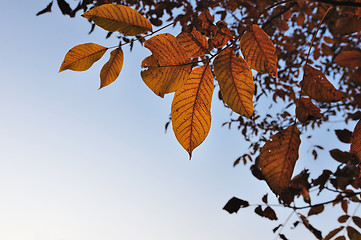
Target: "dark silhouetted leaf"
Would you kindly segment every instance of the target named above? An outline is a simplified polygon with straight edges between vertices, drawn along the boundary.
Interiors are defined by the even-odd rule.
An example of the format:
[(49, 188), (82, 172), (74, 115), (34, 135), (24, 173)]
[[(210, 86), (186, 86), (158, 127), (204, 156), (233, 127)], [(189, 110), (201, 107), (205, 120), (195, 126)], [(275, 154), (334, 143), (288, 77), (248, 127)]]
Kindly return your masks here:
[(272, 230), (274, 233), (281, 227), (284, 225), (282, 224), (280, 224)]
[(313, 233), (316, 238), (318, 239), (322, 239), (322, 233), (311, 225), (307, 219), (306, 217), (301, 214), (299, 214), (305, 227), (312, 233)]
[(231, 214), (233, 213), (237, 213), (240, 208), (244, 208), (249, 206), (249, 203), (247, 201), (234, 197), (230, 199), (223, 208), (225, 210)]
[(47, 7), (37, 13), (36, 16), (38, 16), (48, 12), (51, 12), (52, 4), (53, 6), (53, 1), (52, 1), (46, 6)]
[(346, 214), (348, 213), (348, 201), (345, 199), (344, 198), (341, 202), (341, 207)]
[(342, 129), (337, 129), (339, 130), (335, 130), (335, 133), (339, 140), (344, 143), (351, 143), (352, 132), (346, 129), (340, 130)]
[(288, 240), (288, 238), (286, 238), (284, 234), (279, 234), (280, 238), (283, 240)]
[(324, 205), (320, 205), (318, 206), (313, 207), (309, 210), (308, 215), (308, 216), (315, 215), (319, 214), (319, 213), (323, 212), (324, 208)]
[(262, 201), (267, 204), (268, 202), (268, 194), (266, 194), (262, 197)]
[(351, 153), (342, 151), (338, 149), (332, 149), (334, 150), (330, 150), (330, 154), (332, 158), (333, 158), (337, 161), (343, 163), (348, 161), (351, 160), (352, 156), (352, 154)]
[(263, 212), (264, 217), (265, 217), (271, 220), (278, 220), (278, 219), (275, 212), (271, 207), (267, 206)]
[(323, 240), (329, 240), (336, 235), (343, 229), (344, 229), (344, 226), (342, 226), (340, 227), (335, 229), (329, 232), (329, 234), (327, 234)]
[(357, 216), (353, 216), (352, 219), (355, 224), (360, 228), (361, 228), (361, 218)]
[(264, 217), (264, 214), (261, 206), (260, 205), (256, 207), (254, 211), (255, 211), (255, 213), (262, 217)]
[(347, 226), (346, 230), (347, 229), (348, 238), (349, 236), (350, 240), (361, 240), (361, 233), (359, 232), (354, 228), (350, 226)]
[(333, 240), (346, 240), (346, 237), (344, 236), (338, 236), (338, 237)]
[(361, 121), (359, 120), (355, 127), (355, 128), (352, 134), (351, 143), (351, 153), (353, 153), (357, 156), (360, 161), (361, 157)]
[(348, 220), (350, 216), (348, 215), (342, 215), (338, 218), (338, 222), (343, 223), (344, 223)]
[(308, 121), (318, 119), (322, 117), (322, 114), (320, 113), (320, 109), (311, 102), (310, 98), (301, 97), (297, 102), (296, 107), (296, 116), (299, 121), (304, 125), (308, 123)]
[(73, 17), (75, 16), (69, 4), (64, 0), (57, 0), (58, 5), (63, 15), (70, 15), (68, 16)]

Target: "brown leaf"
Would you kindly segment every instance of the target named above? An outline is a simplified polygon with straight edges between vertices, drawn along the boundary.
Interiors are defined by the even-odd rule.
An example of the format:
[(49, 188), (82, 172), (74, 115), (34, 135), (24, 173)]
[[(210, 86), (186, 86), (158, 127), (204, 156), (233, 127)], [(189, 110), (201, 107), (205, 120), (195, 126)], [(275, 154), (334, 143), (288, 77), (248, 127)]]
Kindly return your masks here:
[(339, 140), (344, 143), (351, 143), (352, 133), (352, 132), (346, 129), (340, 130), (342, 129), (338, 129), (334, 131), (336, 132), (335, 133)]
[(330, 25), (330, 30), (334, 32), (333, 33), (340, 35), (342, 35), (351, 34), (355, 32), (359, 32), (361, 29), (361, 19), (355, 16), (345, 16), (337, 18), (335, 25), (331, 26)]
[(144, 45), (146, 47), (152, 52), (152, 55), (144, 59), (141, 66), (146, 69), (141, 72), (142, 79), (151, 90), (156, 94), (161, 97), (168, 93), (174, 92), (182, 87), (187, 80), (191, 71), (191, 62), (189, 61), (187, 53), (174, 36), (168, 33), (164, 33), (153, 37), (147, 40)]
[(304, 13), (300, 12), (297, 16), (297, 17), (296, 21), (298, 26), (302, 27), (304, 23), (305, 19), (305, 17)]
[(278, 219), (275, 212), (271, 207), (267, 206), (263, 212), (264, 217), (265, 217), (271, 220), (278, 220)]
[(52, 8), (53, 1), (51, 1), (45, 8), (37, 13), (36, 16), (38, 16), (48, 12), (51, 12), (51, 8)]
[(355, 224), (360, 228), (361, 228), (361, 218), (357, 216), (353, 216), (352, 219)]
[(243, 55), (244, 55), (245, 59), (251, 68), (263, 73), (268, 73), (273, 76), (277, 77), (277, 58), (276, 49), (273, 43), (265, 32), (257, 25), (252, 25), (249, 30), (243, 34), (240, 43), (241, 50)]
[(333, 230), (329, 232), (329, 234), (325, 236), (326, 237), (322, 240), (329, 240), (336, 235), (343, 229), (344, 229), (344, 226), (340, 226), (340, 227)]
[(324, 208), (324, 205), (318, 205), (320, 206), (316, 206), (311, 208), (310, 209), (308, 213), (308, 216), (315, 215), (319, 214), (319, 213), (323, 212)]
[(268, 203), (268, 194), (266, 194), (262, 197), (262, 201), (266, 204)]
[(228, 48), (220, 53), (215, 59), (213, 65), (216, 78), (219, 84), (223, 99), (226, 104), (235, 112), (246, 117), (250, 118), (253, 113), (253, 106), (254, 82), (252, 76), (252, 71), (247, 65), (244, 59), (239, 56), (235, 56), (233, 52)]
[(202, 11), (202, 12), (198, 17), (202, 22), (201, 27), (196, 30), (198, 30), (203, 34), (212, 39), (215, 35), (217, 30), (217, 27), (213, 24), (214, 20), (214, 18), (210, 13), (208, 9), (206, 9)]
[(303, 79), (301, 83), (302, 88), (305, 94), (306, 94), (316, 101), (325, 102), (334, 102), (342, 100), (345, 96), (339, 91), (330, 83), (322, 72), (316, 69), (309, 65), (306, 65)]
[(183, 47), (187, 53), (189, 58), (203, 57), (207, 52), (208, 54), (208, 45), (207, 38), (203, 35), (195, 28), (193, 28), (191, 32), (183, 32), (181, 33), (176, 37), (178, 41)]
[(352, 156), (352, 154), (348, 152), (342, 151), (338, 149), (332, 149), (331, 151), (330, 149), (330, 154), (332, 158), (333, 158), (337, 161), (343, 163), (348, 161), (351, 160)]
[(225, 210), (231, 214), (233, 213), (237, 213), (240, 208), (244, 208), (249, 206), (249, 202), (244, 200), (234, 197), (230, 199), (223, 208), (223, 210)]
[(350, 216), (348, 215), (342, 215), (338, 218), (338, 222), (343, 223), (344, 223), (348, 220)]
[(110, 58), (106, 64), (105, 64), (101, 70), (100, 77), (101, 80), (100, 89), (114, 82), (119, 75), (122, 69), (124, 57), (123, 52), (121, 48), (115, 48), (111, 53)]
[(305, 125), (311, 120), (322, 118), (322, 113), (321, 115), (320, 110), (318, 107), (314, 105), (310, 99), (310, 98), (301, 97), (297, 102), (296, 107), (296, 116), (299, 121), (304, 125)]
[(277, 195), (281, 194), (281, 192), (287, 188), (291, 179), (291, 178), (295, 164), (298, 158), (298, 154), (299, 146), (301, 142), (300, 137), (300, 131), (298, 130), (296, 125), (292, 125), (283, 131), (276, 134), (271, 137), (260, 150), (259, 163), (262, 173), (267, 183), (273, 192)]
[(348, 213), (348, 201), (345, 199), (344, 198), (341, 202), (341, 207), (346, 214)]
[(352, 134), (350, 150), (350, 152), (355, 154), (360, 161), (361, 159), (361, 120), (359, 120), (356, 125), (354, 130)]
[(353, 69), (358, 67), (361, 66), (361, 51), (357, 50), (342, 50), (335, 58), (335, 63), (343, 67), (353, 68)]
[(361, 240), (361, 233), (359, 232), (354, 228), (350, 226), (347, 226), (346, 230), (347, 229), (348, 238), (349, 236), (350, 240)]
[(322, 233), (311, 225), (307, 219), (306, 217), (301, 214), (298, 215), (301, 217), (301, 218), (304, 225), (310, 232), (314, 234), (314, 236), (318, 239), (322, 239)]
[(213, 40), (213, 46), (216, 48), (220, 48), (227, 44), (228, 42), (233, 36), (227, 25), (224, 21), (218, 21), (216, 25), (217, 27), (217, 31), (216, 35)]
[(260, 205), (256, 207), (254, 211), (255, 211), (255, 213), (262, 217), (264, 217), (264, 214), (261, 206)]
[(333, 240), (346, 240), (346, 237), (344, 236), (338, 236), (338, 237)]

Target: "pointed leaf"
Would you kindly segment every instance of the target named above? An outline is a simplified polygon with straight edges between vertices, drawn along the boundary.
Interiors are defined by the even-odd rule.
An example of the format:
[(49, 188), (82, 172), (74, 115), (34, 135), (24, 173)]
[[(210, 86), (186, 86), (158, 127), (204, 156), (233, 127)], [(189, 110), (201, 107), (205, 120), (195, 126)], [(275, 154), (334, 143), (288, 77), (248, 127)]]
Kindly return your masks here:
[(297, 128), (296, 125), (292, 125), (283, 131), (276, 134), (271, 137), (261, 149), (259, 159), (259, 165), (267, 183), (273, 192), (278, 195), (284, 190), (288, 187), (294, 168), (296, 162), (298, 158), (298, 152), (299, 146), (301, 142), (300, 137), (300, 132)]
[(355, 224), (360, 228), (361, 228), (361, 218), (357, 216), (353, 216), (352, 219)]
[(122, 69), (124, 57), (123, 52), (121, 48), (116, 48), (118, 49), (113, 50), (110, 55), (110, 59), (108, 61), (103, 67), (101, 71), (100, 76), (101, 81), (100, 88), (104, 87), (110, 84), (115, 81)]
[(352, 154), (348, 152), (342, 151), (338, 149), (333, 149), (329, 151), (332, 158), (333, 158), (337, 161), (343, 163), (347, 162), (347, 161), (351, 160), (352, 156)]
[(74, 14), (69, 4), (64, 0), (57, 0), (58, 5), (63, 15), (68, 15), (72, 17), (74, 17)]
[(193, 29), (190, 33), (186, 32), (181, 33), (176, 37), (179, 42), (183, 47), (187, 53), (189, 58), (203, 57), (207, 52), (208, 54), (208, 43), (207, 38), (203, 35), (195, 28), (193, 28)]
[(338, 218), (338, 222), (343, 223), (344, 223), (348, 220), (350, 216), (348, 215), (342, 215)]
[(118, 31), (124, 34), (129, 36), (133, 36), (151, 31), (152, 31), (152, 27), (150, 22), (137, 11), (129, 7), (121, 5), (109, 4), (104, 4), (94, 8), (84, 13), (82, 16), (92, 21), (97, 25), (110, 32)]
[(301, 83), (302, 88), (305, 94), (306, 94), (313, 99), (317, 101), (324, 102), (334, 102), (342, 100), (344, 98), (343, 94), (339, 91), (330, 83), (322, 72), (314, 68), (309, 65), (305, 67), (304, 77)]
[(319, 214), (319, 213), (323, 212), (324, 208), (324, 205), (318, 205), (320, 206), (315, 206), (311, 208), (310, 209), (308, 213), (308, 216), (315, 215)]
[(314, 234), (314, 236), (318, 239), (323, 239), (322, 237), (322, 233), (317, 229), (312, 226), (309, 222), (307, 218), (301, 214), (299, 214), (304, 225), (310, 232)]
[(225, 210), (231, 214), (233, 213), (237, 213), (240, 208), (244, 208), (249, 206), (249, 202), (244, 200), (234, 197), (232, 198), (231, 198), (223, 208)]
[(350, 152), (355, 154), (358, 158), (360, 161), (361, 157), (361, 120), (359, 120), (356, 125), (354, 130), (352, 134), (350, 150)]
[(212, 96), (214, 88), (213, 76), (209, 65), (204, 66), (193, 69), (188, 79), (182, 88), (176, 92), (172, 103), (171, 113), (173, 130), (178, 141), (189, 154), (191, 159), (192, 151), (202, 143), (208, 134), (211, 123), (211, 114), (210, 112)]
[(361, 51), (357, 50), (343, 50), (342, 52), (335, 57), (335, 61), (339, 66), (351, 68), (356, 68), (360, 66), (361, 66)]
[(188, 78), (191, 70), (191, 63), (188, 58), (187, 53), (174, 36), (168, 33), (164, 33), (153, 37), (146, 41), (144, 45), (146, 47), (154, 54), (143, 60), (142, 67), (147, 68), (141, 72), (142, 79), (153, 92), (161, 97), (168, 93), (174, 92), (183, 86), (183, 85)]
[(79, 71), (84, 71), (88, 69), (97, 61), (104, 55), (108, 48), (102, 46), (97, 44), (91, 43), (84, 43), (86, 44), (81, 44), (76, 46), (69, 50), (64, 59), (60, 68), (59, 72), (61, 72), (68, 69), (70, 70)]
[(232, 39), (233, 36), (227, 25), (224, 21), (218, 21), (216, 25), (217, 27), (217, 32), (215, 37), (213, 40), (213, 46), (217, 48), (220, 48), (227, 44), (230, 39)]
[(338, 237), (333, 240), (346, 240), (346, 237), (344, 236), (338, 236)]
[(359, 232), (354, 228), (350, 226), (347, 226), (347, 234), (350, 239), (351, 240), (360, 240), (361, 238), (361, 233)]
[(239, 56), (235, 56), (230, 49), (226, 49), (219, 54), (215, 59), (213, 65), (216, 77), (218, 81), (223, 98), (224, 102), (235, 112), (246, 117), (250, 118), (253, 113), (253, 104), (252, 100), (255, 88), (252, 76), (252, 72), (243, 58)]
[(329, 240), (336, 235), (343, 229), (344, 229), (344, 226), (342, 226), (340, 227), (335, 229), (329, 232), (329, 234), (327, 234), (323, 240)]
[(296, 107), (296, 116), (299, 121), (304, 125), (305, 125), (311, 120), (318, 119), (322, 117), (322, 115), (319, 108), (313, 104), (310, 98), (301, 97), (297, 102)]
[(268, 73), (273, 76), (277, 77), (277, 58), (276, 49), (268, 36), (260, 27), (256, 25), (252, 25), (249, 31), (243, 34), (242, 39), (241, 37), (240, 44), (241, 50), (247, 62), (251, 68), (264, 73)]
[(278, 217), (277, 217), (275, 212), (271, 207), (267, 206), (263, 212), (264, 216), (265, 217), (271, 220), (278, 220)]
[(336, 133), (337, 137), (341, 142), (346, 143), (350, 143), (351, 141), (352, 136), (352, 132), (346, 129), (340, 130), (342, 129), (339, 129), (335, 130), (335, 135)]
[(37, 13), (36, 16), (38, 16), (48, 12), (51, 12), (51, 8), (52, 8), (53, 1), (52, 1), (46, 6), (47, 7)]

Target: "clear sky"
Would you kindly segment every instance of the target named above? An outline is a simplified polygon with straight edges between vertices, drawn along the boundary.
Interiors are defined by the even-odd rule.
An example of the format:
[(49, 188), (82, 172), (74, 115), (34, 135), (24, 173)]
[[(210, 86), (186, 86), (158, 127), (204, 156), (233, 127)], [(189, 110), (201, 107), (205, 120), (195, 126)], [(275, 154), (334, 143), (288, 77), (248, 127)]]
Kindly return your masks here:
[[(67, 51), (74, 46), (83, 43), (92, 42), (107, 46), (118, 45), (116, 37), (105, 40), (106, 32), (98, 28), (89, 36), (90, 24), (79, 16), (75, 19), (62, 16), (54, 2), (53, 13), (35, 17), (36, 13), (47, 5), (50, 0), (34, 1), (19, 0), (2, 2), (0, 47), (1, 51), (0, 64), (1, 73), (0, 104), (0, 240), (114, 240), (118, 239), (137, 240), (166, 240), (203, 239), (208, 240), (273, 239), (272, 230), (278, 223), (259, 217), (253, 213), (254, 207), (240, 210), (238, 214), (229, 214), (221, 209), (233, 195), (257, 203), (268, 188), (265, 182), (257, 181), (250, 173), (249, 166), (233, 168), (233, 161), (248, 150), (242, 136), (237, 130), (230, 131), (220, 125), (229, 118), (229, 111), (217, 100), (216, 89), (212, 109), (213, 117), (211, 131), (204, 143), (194, 151), (192, 160), (188, 161), (188, 153), (178, 144), (171, 130), (164, 134), (164, 126), (170, 113), (171, 95), (161, 99), (148, 89), (140, 77), (140, 62), (151, 53), (137, 43), (133, 52), (125, 48), (125, 60), (122, 72), (116, 82), (98, 91), (100, 69), (109, 57), (109, 52), (87, 72), (57, 72)], [(285, 229), (291, 239), (304, 239), (313, 237), (302, 227), (289, 231), (295, 217)], [(296, 166), (298, 171), (308, 164), (316, 164), (311, 160), (306, 160)], [(337, 222), (328, 223), (321, 219), (318, 226), (327, 228)], [(279, 215), (282, 224), (290, 212)], [(270, 192), (270, 202), (278, 203)]]

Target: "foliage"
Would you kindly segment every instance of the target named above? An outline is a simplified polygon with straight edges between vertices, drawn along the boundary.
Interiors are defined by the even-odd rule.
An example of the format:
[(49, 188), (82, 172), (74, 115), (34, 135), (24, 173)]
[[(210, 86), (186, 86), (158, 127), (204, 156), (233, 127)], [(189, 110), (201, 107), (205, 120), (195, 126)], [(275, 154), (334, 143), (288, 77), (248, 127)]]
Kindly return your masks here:
[[(356, 214), (357, 207), (351, 215), (348, 210), (350, 204), (360, 206), (361, 172), (361, 122), (361, 1), (328, 0), (308, 1), (229, 0), (195, 1), (179, 0), (149, 1), (96, 0), (80, 1), (75, 10), (64, 0), (57, 0), (58, 5), (63, 14), (73, 17), (80, 11), (84, 11), (83, 16), (91, 22), (93, 27), (98, 26), (109, 32), (107, 37), (117, 32), (120, 41), (119, 46), (107, 48), (93, 43), (82, 44), (74, 47), (67, 53), (59, 70), (85, 71), (110, 48), (114, 48), (108, 61), (100, 71), (101, 88), (115, 81), (121, 71), (124, 57), (122, 47), (128, 44), (132, 47), (137, 40), (153, 53), (141, 62), (142, 69), (141, 76), (146, 85), (157, 95), (162, 97), (166, 94), (175, 92), (171, 112), (173, 130), (178, 141), (191, 157), (194, 149), (204, 141), (210, 129), (211, 119), (210, 111), (214, 85), (219, 88), (219, 97), (238, 117), (224, 124), (230, 127), (237, 124), (251, 150), (235, 161), (235, 167), (242, 159), (245, 164), (255, 161), (251, 167), (252, 174), (260, 180), (265, 180), (282, 205), (296, 213), (299, 218), (294, 227), (300, 222), (318, 239), (361, 239), (361, 220)], [(311, 137), (314, 130), (323, 126), (333, 118), (342, 119), (347, 124), (351, 121), (358, 121), (354, 130), (335, 129), (335, 134), (340, 141), (350, 145), (350, 151), (330, 150), (330, 156), (340, 164), (334, 171), (325, 168), (321, 175), (311, 180), (309, 170), (305, 169), (299, 174), (294, 174), (294, 168), (299, 156), (299, 148), (307, 134)], [(323, 213), (326, 204), (340, 205), (344, 214), (337, 219), (341, 225), (324, 235), (310, 223), (311, 216)], [(263, 204), (256, 204), (255, 213), (271, 220), (278, 220), (276, 212), (270, 207), (266, 194), (262, 199)], [(231, 214), (242, 208), (253, 206), (248, 201), (233, 197), (223, 208)], [(182, 30), (178, 37), (168, 33), (156, 34), (160, 31), (177, 24), (181, 24)], [(327, 191), (336, 195), (328, 201), (311, 204), (320, 193)], [(287, 239), (282, 230), (287, 221), (273, 230), (282, 239)], [(269, 112), (259, 111), (257, 105), (271, 102)], [(325, 149), (321, 144), (315, 144), (311, 154), (317, 159), (317, 151)], [(297, 207), (294, 200), (300, 196), (307, 205)], [(38, 15), (51, 11), (52, 2), (44, 9)], [(310, 209), (307, 216), (300, 214), (299, 209)], [(170, 23), (154, 31), (152, 26), (162, 26), (164, 21)], [(309, 192), (318, 189), (317, 195)], [(333, 84), (327, 79), (334, 79)], [(277, 107), (272, 111), (274, 103)]]

